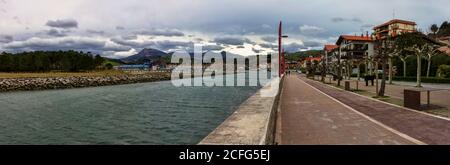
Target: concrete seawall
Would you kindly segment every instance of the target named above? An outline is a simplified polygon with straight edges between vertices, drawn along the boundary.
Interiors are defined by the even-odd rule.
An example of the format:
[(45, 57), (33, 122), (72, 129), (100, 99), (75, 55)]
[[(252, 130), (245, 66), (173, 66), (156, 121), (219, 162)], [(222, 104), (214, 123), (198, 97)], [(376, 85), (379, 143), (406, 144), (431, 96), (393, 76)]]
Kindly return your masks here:
[(271, 87), (264, 87), (257, 92), (243, 103), (239, 107), (236, 111), (219, 126), (199, 143), (201, 145), (270, 145), (274, 143), (274, 138), (276, 119), (276, 114), (278, 107), (279, 95), (282, 88), (281, 81), (278, 85), (278, 89), (275, 97), (261, 97), (263, 90), (267, 90)]

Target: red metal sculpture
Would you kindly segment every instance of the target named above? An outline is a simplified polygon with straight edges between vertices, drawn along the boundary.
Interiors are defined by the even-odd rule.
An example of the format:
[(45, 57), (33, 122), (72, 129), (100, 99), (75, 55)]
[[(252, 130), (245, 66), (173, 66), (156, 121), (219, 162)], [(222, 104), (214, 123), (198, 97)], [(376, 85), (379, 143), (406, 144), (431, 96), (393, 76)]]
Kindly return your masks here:
[(282, 37), (283, 39), (282, 30), (282, 23), (280, 20), (279, 27), (279, 34), (278, 38), (279, 36), (278, 44), (279, 58), (278, 63), (279, 61), (279, 77), (281, 77), (285, 72), (285, 66), (284, 53), (284, 49), (282, 47)]

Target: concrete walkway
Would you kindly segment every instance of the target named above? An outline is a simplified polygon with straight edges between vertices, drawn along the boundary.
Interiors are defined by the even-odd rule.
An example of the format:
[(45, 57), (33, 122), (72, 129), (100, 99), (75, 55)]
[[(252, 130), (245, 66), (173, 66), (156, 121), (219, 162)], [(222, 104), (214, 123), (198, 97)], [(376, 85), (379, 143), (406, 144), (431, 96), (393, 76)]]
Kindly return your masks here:
[(306, 83), (295, 75), (286, 76), (280, 102), (280, 111), (278, 116), (276, 134), (276, 142), (281, 145), (300, 144), (361, 144), (365, 145), (374, 144), (421, 144), (416, 140), (389, 128), (342, 104), (311, 86)]
[(310, 80), (299, 75), (298, 78), (334, 98), (363, 114), (366, 115), (383, 124), (407, 135), (428, 144), (450, 144), (450, 120), (436, 117), (415, 111), (405, 109), (401, 107), (395, 106), (378, 101), (349, 92), (329, 86), (317, 81)]

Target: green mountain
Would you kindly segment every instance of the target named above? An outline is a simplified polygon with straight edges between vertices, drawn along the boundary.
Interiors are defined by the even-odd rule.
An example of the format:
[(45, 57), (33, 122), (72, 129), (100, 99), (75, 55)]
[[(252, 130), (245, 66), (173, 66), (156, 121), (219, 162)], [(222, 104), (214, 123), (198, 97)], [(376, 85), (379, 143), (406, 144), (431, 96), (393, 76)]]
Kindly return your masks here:
[(305, 58), (312, 56), (312, 57), (316, 57), (320, 56), (324, 54), (323, 50), (310, 50), (306, 51), (302, 51), (293, 53), (287, 53), (285, 56), (287, 61), (298, 61)]

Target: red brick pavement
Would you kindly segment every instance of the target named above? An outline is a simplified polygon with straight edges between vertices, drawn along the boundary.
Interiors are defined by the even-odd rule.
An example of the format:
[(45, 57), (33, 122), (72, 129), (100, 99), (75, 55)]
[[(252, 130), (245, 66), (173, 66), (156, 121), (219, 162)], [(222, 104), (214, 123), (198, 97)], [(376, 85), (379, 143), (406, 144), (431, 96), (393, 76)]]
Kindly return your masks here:
[(302, 80), (297, 78), (294, 74), (285, 78), (280, 104), (280, 111), (278, 117), (276, 142), (281, 145), (288, 144), (355, 144), (416, 144), (414, 139), (408, 137), (391, 130), (369, 119), (346, 106), (339, 103), (328, 96), (308, 85)]
[(450, 120), (440, 118), (409, 110), (381, 102), (349, 92), (326, 85), (316, 81), (311, 80), (301, 76), (298, 76), (298, 78), (334, 98), (356, 110), (384, 124), (385, 125), (416, 139), (428, 144), (450, 144)]

